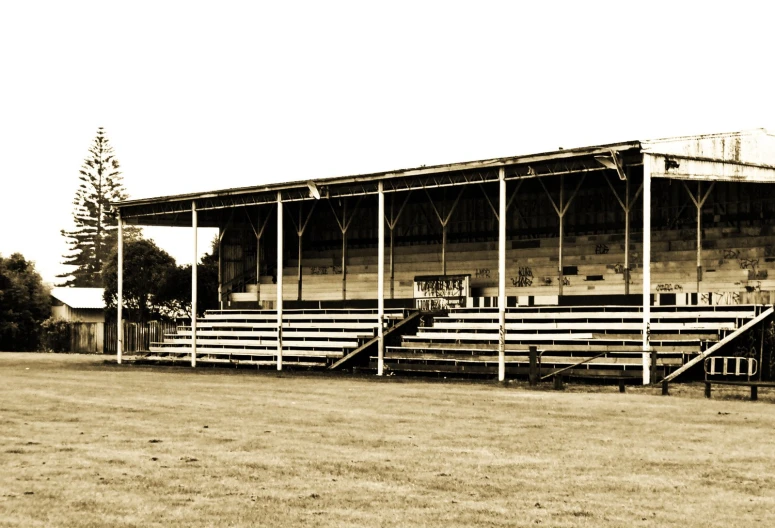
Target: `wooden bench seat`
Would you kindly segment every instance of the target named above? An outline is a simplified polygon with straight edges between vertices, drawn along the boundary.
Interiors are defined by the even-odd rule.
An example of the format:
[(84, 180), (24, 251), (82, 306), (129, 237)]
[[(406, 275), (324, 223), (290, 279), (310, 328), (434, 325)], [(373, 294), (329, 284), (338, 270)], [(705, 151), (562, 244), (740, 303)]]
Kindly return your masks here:
[[(593, 351), (602, 352), (620, 351), (625, 352), (633, 350), (639, 341), (634, 339), (629, 341), (621, 340), (614, 344), (592, 340), (575, 343), (571, 342), (561, 343), (541, 343), (540, 348), (544, 350), (574, 351), (589, 352)], [(463, 349), (482, 349), (491, 350), (497, 346), (497, 342), (484, 343), (480, 342), (469, 342), (458, 344), (453, 342), (405, 341), (402, 346), (403, 348), (426, 349), (432, 349), (448, 347)], [(652, 349), (659, 353), (667, 353), (672, 352), (676, 353), (695, 354), (701, 351), (701, 343), (693, 341), (682, 341), (674, 342), (664, 341), (651, 344)], [(518, 343), (511, 343), (512, 347)], [(670, 344), (659, 344), (661, 343), (672, 343)]]
[[(265, 348), (241, 348), (237, 347), (225, 348), (197, 348), (197, 355), (201, 354), (222, 355), (239, 355), (276, 357), (277, 351), (276, 346), (273, 348), (269, 347)], [(337, 358), (343, 357), (344, 353), (342, 352), (309, 349), (309, 348), (288, 349), (283, 348), (283, 357), (314, 357)], [(162, 346), (164, 347), (152, 347), (151, 352), (158, 354), (163, 353), (191, 355), (191, 347)]]
[[(276, 359), (259, 360), (255, 360), (239, 358), (235, 359), (227, 358), (216, 358), (198, 355), (197, 360), (198, 364), (243, 364), (272, 367), (276, 367)], [(187, 364), (190, 362), (190, 352), (188, 355), (182, 354), (176, 355), (162, 356), (150, 354), (142, 358), (145, 361), (174, 362), (179, 362)], [(328, 363), (319, 361), (294, 361), (289, 359), (288, 362), (297, 367), (306, 367), (310, 368), (319, 367), (325, 367)]]
[[(506, 343), (536, 343), (545, 348), (551, 345), (568, 344), (566, 345), (579, 344), (587, 347), (604, 345), (619, 344), (630, 348), (630, 350), (642, 342), (640, 335), (632, 335), (628, 338), (596, 338), (591, 334), (507, 334)], [(404, 343), (418, 348), (418, 343), (429, 343), (482, 342), (486, 344), (497, 344), (499, 337), (498, 332), (476, 334), (468, 333), (455, 334), (451, 333), (433, 333), (423, 332), (416, 335), (404, 336)], [(701, 346), (702, 342), (692, 339), (681, 339), (679, 335), (674, 338), (657, 341), (652, 341), (652, 346), (668, 346), (683, 347), (689, 350), (697, 349)]]
[[(415, 351), (409, 348), (399, 347), (386, 347), (384, 359), (416, 360), (440, 360), (469, 361), (490, 361), (499, 359), (497, 349), (491, 350), (489, 354), (482, 354), (483, 350), (479, 349), (451, 348), (447, 347), (435, 349), (431, 351)], [(571, 352), (561, 355), (556, 354), (560, 351), (545, 350), (541, 349), (539, 359), (541, 365), (568, 364), (573, 364), (585, 359), (591, 358), (597, 354), (588, 352)], [(590, 363), (617, 365), (625, 364), (642, 365), (642, 356), (640, 352), (635, 351), (610, 351), (606, 357), (590, 359)], [(661, 366), (679, 366), (683, 363), (680, 354), (664, 354), (658, 354), (657, 364)], [(529, 363), (528, 351), (512, 351), (505, 354), (505, 361), (511, 363)]]
[[(635, 331), (640, 332), (642, 328), (642, 322), (625, 322), (602, 320), (595, 322), (559, 322), (547, 320), (524, 323), (506, 322), (506, 331), (527, 331), (544, 332), (560, 330), (588, 332), (593, 331), (598, 332)], [(730, 331), (736, 328), (735, 323), (723, 322), (691, 321), (693, 322), (650, 322), (651, 331), (671, 331), (676, 332), (696, 330)], [(499, 329), (499, 323), (493, 322), (473, 322), (447, 321), (441, 319), (434, 322), (433, 329), (438, 330), (456, 331), (471, 330), (496, 331)]]
[[(329, 331), (351, 331), (374, 332), (378, 327), (376, 321), (372, 322), (368, 322), (350, 321), (351, 322), (335, 322), (331, 323), (315, 322), (285, 322), (282, 326), (283, 330), (292, 331), (312, 330), (315, 329)], [(276, 321), (233, 322), (229, 321), (205, 321), (197, 321), (197, 332), (204, 331), (213, 331), (231, 329), (237, 332), (237, 329), (272, 330), (276, 331), (277, 327)], [(191, 331), (191, 326), (179, 326), (178, 331)]]
[[(269, 336), (265, 339), (230, 338), (226, 336), (214, 337), (203, 336), (197, 338), (197, 346), (238, 346), (243, 347), (276, 346), (277, 341), (275, 336)], [(297, 336), (288, 337), (284, 336), (283, 341), (284, 346), (292, 346), (300, 344), (306, 347), (314, 346), (321, 348), (357, 348), (359, 341), (355, 340), (322, 340), (300, 339), (292, 339)], [(180, 346), (186, 343), (190, 346), (191, 338), (187, 336), (164, 342), (171, 344)]]
[[(284, 337), (295, 338), (311, 338), (323, 340), (334, 340), (368, 338), (373, 337), (374, 333), (371, 331), (339, 331), (323, 330), (317, 331), (310, 329), (299, 330), (292, 328), (282, 332)], [(276, 329), (258, 330), (252, 332), (252, 336), (257, 337), (276, 337), (277, 333)], [(191, 330), (181, 330), (174, 336), (186, 336), (190, 337), (192, 333)], [(229, 335), (229, 331), (224, 331), (219, 335)], [(200, 333), (198, 328), (196, 336), (205, 335)], [(203, 332), (207, 331), (203, 329)]]
[[(300, 321), (314, 322), (359, 321), (367, 321), (376, 323), (377, 315), (376, 313), (361, 314), (357, 313), (349, 314), (341, 314), (334, 316), (311, 316), (311, 314), (289, 314), (283, 313), (283, 322)], [(262, 313), (239, 313), (229, 314), (221, 313), (207, 314), (205, 319), (197, 319), (205, 324), (205, 322), (220, 320), (237, 322), (242, 321), (250, 322), (255, 321), (277, 321), (276, 312), (271, 311)], [(399, 319), (404, 318), (402, 314), (385, 313), (385, 319)]]
[[(319, 334), (328, 338), (335, 339), (342, 337), (357, 338), (366, 338), (373, 337), (377, 330), (369, 327), (363, 328), (323, 328), (319, 329), (309, 328), (289, 327), (283, 325), (283, 335), (294, 336), (299, 335), (300, 332), (310, 332), (317, 336)], [(277, 335), (277, 327), (269, 326), (249, 327), (238, 327), (241, 329), (237, 329), (230, 327), (222, 327), (218, 326), (214, 327), (206, 326), (205, 328), (197, 327), (196, 332), (197, 337), (202, 336), (227, 335), (237, 337), (252, 337), (272, 335)], [(191, 336), (191, 327), (178, 328), (177, 334), (166, 334), (169, 338), (179, 335)]]

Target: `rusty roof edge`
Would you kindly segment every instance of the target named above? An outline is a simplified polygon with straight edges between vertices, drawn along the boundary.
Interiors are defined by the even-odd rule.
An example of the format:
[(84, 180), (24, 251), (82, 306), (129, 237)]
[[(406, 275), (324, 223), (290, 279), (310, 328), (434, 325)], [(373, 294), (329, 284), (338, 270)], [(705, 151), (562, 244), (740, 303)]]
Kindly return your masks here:
[(716, 158), (670, 153), (647, 151), (643, 151), (650, 156), (699, 162), (708, 163), (715, 163), (762, 169), (775, 170), (775, 165), (760, 163), (755, 163), (737, 160), (733, 160), (721, 158)]
[(214, 191), (197, 192), (137, 199), (111, 203), (113, 207), (121, 208), (156, 204), (160, 203), (217, 198), (260, 192), (274, 192), (292, 189), (305, 188), (309, 181), (321, 186), (341, 185), (365, 181), (374, 181), (399, 177), (428, 175), (443, 172), (453, 172), (522, 164), (536, 163), (590, 155), (607, 154), (612, 150), (619, 151), (641, 149), (641, 141), (628, 141), (601, 145), (564, 149), (532, 154), (418, 167), (346, 176), (317, 178), (226, 189)]
[(647, 151), (650, 145), (659, 144), (667, 142), (682, 141), (708, 138), (712, 138), (736, 136), (761, 134), (773, 136), (766, 128), (755, 128), (753, 129), (747, 129), (738, 131), (715, 133), (690, 135), (669, 137), (660, 138), (645, 140), (641, 140), (644, 152)]

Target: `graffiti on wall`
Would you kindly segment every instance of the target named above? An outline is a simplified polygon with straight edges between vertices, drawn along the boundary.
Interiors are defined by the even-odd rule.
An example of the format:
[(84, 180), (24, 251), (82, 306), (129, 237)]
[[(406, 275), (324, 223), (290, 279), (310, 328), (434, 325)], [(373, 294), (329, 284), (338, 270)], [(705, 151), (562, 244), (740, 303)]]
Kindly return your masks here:
[(532, 268), (527, 266), (522, 267), (518, 267), (518, 276), (511, 278), (512, 285), (516, 287), (525, 287), (532, 286), (533, 280), (533, 275)]
[(683, 287), (679, 284), (673, 284), (666, 283), (662, 284), (659, 284), (655, 287), (657, 292), (683, 292)]
[(433, 311), (445, 309), (451, 307), (464, 307), (467, 303), (467, 299), (470, 295), (470, 275), (456, 275), (454, 276), (419, 276), (414, 278), (414, 292), (415, 304), (418, 309), (425, 311)]
[(741, 296), (739, 292), (723, 292), (701, 293), (700, 298), (700, 304), (711, 305), (736, 305), (741, 303)]
[(489, 268), (477, 268), (475, 271), (475, 278), (487, 278), (487, 279), (491, 278), (491, 272)]

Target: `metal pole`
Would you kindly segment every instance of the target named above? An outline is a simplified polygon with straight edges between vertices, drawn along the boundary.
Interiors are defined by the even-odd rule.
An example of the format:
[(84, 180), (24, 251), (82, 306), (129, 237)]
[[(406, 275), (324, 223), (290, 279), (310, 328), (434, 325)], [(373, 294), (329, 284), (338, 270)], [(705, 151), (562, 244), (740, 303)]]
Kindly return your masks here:
[(558, 263), (558, 278), (559, 286), (558, 293), (561, 297), (563, 294), (563, 285), (564, 281), (563, 270), (563, 245), (564, 223), (564, 176), (560, 176), (560, 186), (559, 211), (560, 209), (559, 218), (559, 240)]
[(697, 182), (697, 200), (696, 204), (697, 212), (697, 253), (696, 257), (697, 263), (696, 262), (697, 270), (697, 291), (698, 303), (699, 305), (700, 289), (700, 283), (702, 279), (702, 263), (701, 259), (702, 255), (701, 234), (702, 219), (701, 216), (703, 202), (701, 194), (701, 182)]
[(442, 251), (441, 255), (442, 263), (442, 275), (447, 275), (446, 256), (447, 229), (447, 223), (445, 222), (442, 226)]
[(394, 283), (395, 277), (394, 254), (394, 226), (390, 226), (390, 252), (389, 256), (390, 266), (390, 298), (394, 300)]
[(299, 227), (297, 232), (298, 236), (298, 253), (297, 276), (297, 300), (301, 301), (302, 299), (302, 242), (304, 229), (302, 226), (302, 216), (301, 203), (299, 206)]
[(341, 265), (342, 279), (342, 298), (345, 302), (347, 298), (346, 277), (346, 263), (347, 241), (347, 231), (349, 226), (347, 222), (346, 199), (342, 199), (342, 224), (344, 227), (342, 230), (342, 261)]
[(218, 291), (219, 309), (223, 311), (223, 269), (223, 265), (222, 244), (223, 232), (219, 226), (218, 245)]
[(277, 370), (282, 371), (283, 347), (282, 331), (283, 315), (283, 205), (281, 192), (277, 191), (277, 263), (276, 280), (277, 292), (276, 303), (277, 325)]
[(378, 247), (378, 290), (377, 294), (378, 298), (378, 362), (377, 375), (382, 377), (384, 364), (384, 270), (384, 256), (385, 220), (385, 211), (383, 182), (381, 180), (378, 184), (378, 239), (377, 243)]
[(191, 366), (195, 368), (196, 362), (197, 303), (197, 270), (198, 250), (197, 246), (198, 224), (198, 217), (196, 207), (196, 202), (192, 200), (192, 219), (193, 241), (192, 285), (191, 323), (192, 338), (191, 343)]
[(122, 364), (123, 346), (123, 276), (124, 252), (123, 229), (123, 221), (120, 210), (117, 212), (118, 228), (117, 241), (118, 245), (117, 284), (117, 363)]
[[(256, 233), (256, 308), (261, 309), (261, 235)], [(258, 215), (258, 217), (256, 220), (258, 228), (261, 229), (261, 215)]]
[(507, 207), (505, 170), (502, 166), (499, 170), (499, 234), (498, 289), (499, 333), (499, 341), (498, 352), (499, 356), (498, 371), (498, 380), (502, 383), (505, 379), (505, 347), (506, 327), (505, 322), (506, 302), (505, 283), (506, 269), (506, 213)]
[(643, 154), (643, 161), (643, 256), (643, 280), (642, 303), (643, 314), (642, 329), (642, 358), (643, 384), (647, 386), (650, 382), (650, 348), (649, 344), (650, 322), (650, 301), (651, 279), (650, 269), (651, 253), (651, 159), (648, 154)]
[(630, 174), (628, 173), (625, 185), (625, 190), (626, 194), (625, 201), (626, 206), (625, 209), (625, 254), (624, 269), (625, 291), (625, 295), (630, 295), (630, 263), (629, 265), (630, 249), (629, 247), (630, 243)]

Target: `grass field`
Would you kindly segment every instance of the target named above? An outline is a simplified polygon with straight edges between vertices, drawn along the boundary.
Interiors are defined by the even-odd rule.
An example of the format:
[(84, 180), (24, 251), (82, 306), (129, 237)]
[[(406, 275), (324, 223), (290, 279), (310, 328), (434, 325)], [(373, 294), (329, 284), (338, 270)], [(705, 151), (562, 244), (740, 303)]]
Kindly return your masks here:
[(563, 393), (487, 383), (405, 381), (241, 371), (104, 365), (102, 357), (0, 353), (0, 526), (537, 526), (627, 527), (632, 526), (775, 526), (775, 393), (762, 390), (759, 403), (742, 400), (747, 391), (717, 389), (712, 400), (703, 400), (701, 385), (674, 388), (672, 397), (659, 397), (657, 388), (637, 388), (620, 395), (614, 387), (572, 387)]

